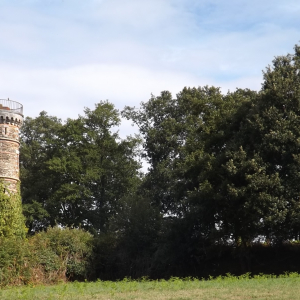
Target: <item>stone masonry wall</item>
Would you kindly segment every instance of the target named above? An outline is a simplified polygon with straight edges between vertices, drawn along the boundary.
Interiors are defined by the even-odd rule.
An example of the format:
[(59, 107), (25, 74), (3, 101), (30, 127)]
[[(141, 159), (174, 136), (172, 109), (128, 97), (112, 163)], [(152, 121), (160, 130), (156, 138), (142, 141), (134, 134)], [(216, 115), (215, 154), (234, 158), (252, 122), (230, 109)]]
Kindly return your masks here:
[(16, 189), (16, 185), (19, 180), (19, 129), (17, 125), (6, 123), (0, 123), (0, 179), (2, 178), (10, 185), (10, 190), (15, 191)]

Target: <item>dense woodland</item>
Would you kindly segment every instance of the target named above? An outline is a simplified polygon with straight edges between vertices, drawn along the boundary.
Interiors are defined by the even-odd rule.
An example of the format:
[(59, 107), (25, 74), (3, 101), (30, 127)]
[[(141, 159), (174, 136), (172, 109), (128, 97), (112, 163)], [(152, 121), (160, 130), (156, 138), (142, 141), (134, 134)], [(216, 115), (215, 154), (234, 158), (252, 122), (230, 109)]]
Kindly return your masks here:
[[(219, 88), (211, 86), (185, 88), (174, 97), (167, 91), (152, 97), (138, 108), (126, 107), (121, 113), (108, 100), (97, 103), (94, 109), (87, 109), (76, 119), (61, 120), (42, 111), (36, 119), (27, 117), (21, 131), (20, 167), (21, 171), (21, 193), (28, 234), (33, 235), (55, 225), (72, 228), (81, 228), (94, 235), (94, 256), (93, 267), (90, 273), (93, 278), (115, 279), (127, 276), (137, 277), (202, 276), (227, 272), (238, 273), (247, 271), (260, 272), (272, 272), (293, 270), (299, 267), (292, 254), (299, 256), (298, 244), (300, 232), (300, 46), (296, 45), (293, 54), (276, 57), (263, 73), (262, 90), (237, 89), (224, 95)], [(121, 124), (122, 117), (131, 120), (139, 129), (139, 135), (120, 139), (116, 130)], [(286, 254), (286, 262), (274, 269), (264, 263), (269, 259), (270, 265)], [(141, 160), (146, 160), (149, 166), (147, 173), (142, 173)], [(288, 264), (289, 257), (294, 261)]]

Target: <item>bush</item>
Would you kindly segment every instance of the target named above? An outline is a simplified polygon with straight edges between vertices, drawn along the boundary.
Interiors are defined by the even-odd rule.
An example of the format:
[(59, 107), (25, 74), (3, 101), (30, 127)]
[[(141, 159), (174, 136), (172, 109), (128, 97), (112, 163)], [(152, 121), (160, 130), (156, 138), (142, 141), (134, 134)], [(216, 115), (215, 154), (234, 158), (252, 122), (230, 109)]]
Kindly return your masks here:
[(11, 238), (0, 238), (0, 286), (11, 285), (18, 285), (26, 283), (30, 281), (31, 273), (31, 266), (33, 261), (34, 261), (32, 253), (27, 240), (19, 238), (13, 237)]
[[(62, 267), (66, 277), (73, 280), (76, 279), (84, 279), (88, 277), (89, 265), (93, 250), (93, 236), (89, 233), (79, 229), (62, 229), (58, 227), (47, 229), (47, 232), (41, 232), (32, 237), (30, 241), (34, 246), (37, 251), (37, 258), (40, 264), (51, 270), (57, 270)], [(54, 257), (59, 257), (60, 260), (58, 264), (55, 262)]]
[(38, 233), (28, 239), (15, 238), (4, 238), (0, 239), (0, 286), (30, 284), (47, 284), (76, 279), (79, 280), (87, 278), (90, 270), (90, 261), (93, 251), (93, 238), (91, 234), (79, 229), (63, 229), (57, 227), (50, 228), (45, 232)]

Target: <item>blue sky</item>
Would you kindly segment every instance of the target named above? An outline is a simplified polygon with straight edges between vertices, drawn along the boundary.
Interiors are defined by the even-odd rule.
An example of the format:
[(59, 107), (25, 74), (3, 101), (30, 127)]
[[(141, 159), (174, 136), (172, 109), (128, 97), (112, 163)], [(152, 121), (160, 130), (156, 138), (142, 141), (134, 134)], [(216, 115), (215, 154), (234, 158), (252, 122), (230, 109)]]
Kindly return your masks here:
[[(259, 90), (262, 82), (262, 72), (275, 56), (293, 53), (293, 46), (300, 41), (300, 2), (295, 0), (259, 0), (246, 1), (242, 0), (56, 0), (0, 0), (0, 98), (8, 98), (21, 102), (24, 106), (24, 115), (34, 117), (43, 110), (64, 120), (69, 117), (74, 118), (83, 113), (83, 107), (93, 108), (95, 103), (107, 99), (121, 110), (125, 105), (138, 106), (141, 101), (147, 101), (152, 93), (157, 96), (162, 90), (170, 90), (174, 95), (185, 86), (215, 85), (221, 87), (224, 93), (237, 87)], [(128, 134), (132, 130), (126, 121), (122, 127), (122, 134)]]

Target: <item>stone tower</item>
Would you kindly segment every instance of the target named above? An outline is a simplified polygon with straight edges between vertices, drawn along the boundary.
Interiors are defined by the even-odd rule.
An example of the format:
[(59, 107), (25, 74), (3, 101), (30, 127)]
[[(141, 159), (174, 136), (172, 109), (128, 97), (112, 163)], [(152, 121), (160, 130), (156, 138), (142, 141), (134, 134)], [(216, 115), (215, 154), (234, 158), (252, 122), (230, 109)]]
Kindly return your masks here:
[(0, 99), (0, 181), (1, 179), (7, 184), (10, 191), (15, 192), (17, 191), (17, 184), (19, 181), (19, 129), (23, 122), (23, 107), (20, 103), (7, 99)]

